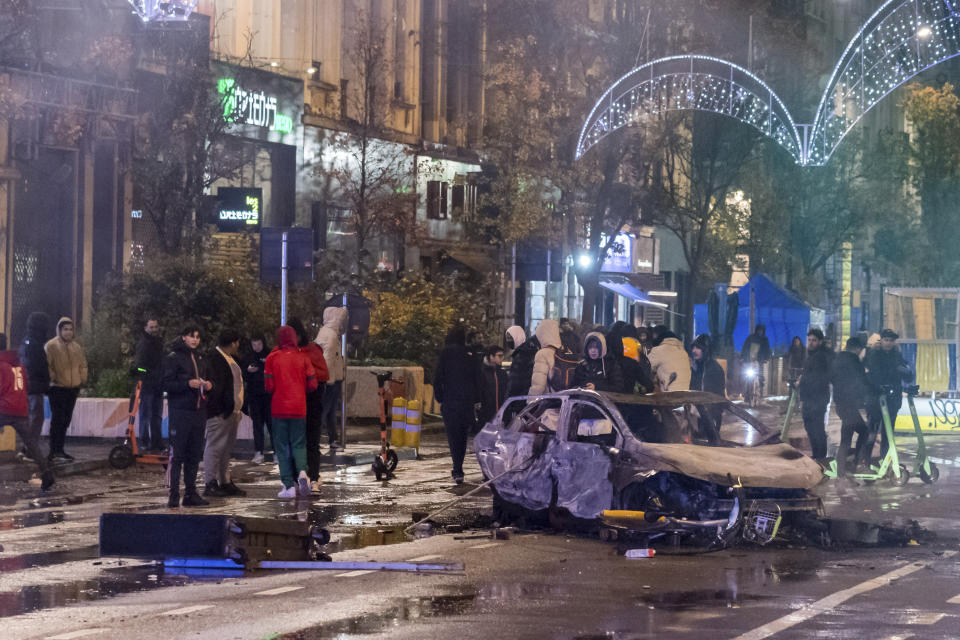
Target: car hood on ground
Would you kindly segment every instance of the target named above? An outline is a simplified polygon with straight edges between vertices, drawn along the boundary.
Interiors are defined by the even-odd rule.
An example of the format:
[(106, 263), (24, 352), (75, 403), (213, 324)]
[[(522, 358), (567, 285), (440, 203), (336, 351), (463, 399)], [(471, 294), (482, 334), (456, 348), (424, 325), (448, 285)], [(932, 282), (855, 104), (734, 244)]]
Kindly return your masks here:
[(630, 457), (629, 465), (640, 470), (672, 471), (720, 485), (729, 486), (738, 482), (746, 487), (763, 487), (787, 489), (811, 489), (823, 479), (822, 468), (813, 460), (788, 444), (777, 444), (752, 447), (718, 447), (687, 444), (667, 444), (627, 442), (623, 452)]

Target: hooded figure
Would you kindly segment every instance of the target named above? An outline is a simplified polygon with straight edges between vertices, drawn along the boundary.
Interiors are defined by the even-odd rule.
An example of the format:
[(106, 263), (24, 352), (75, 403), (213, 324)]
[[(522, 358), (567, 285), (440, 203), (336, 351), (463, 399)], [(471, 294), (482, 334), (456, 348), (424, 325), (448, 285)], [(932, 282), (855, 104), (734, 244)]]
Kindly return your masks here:
[(87, 362), (81, 346), (75, 341), (74, 322), (68, 317), (62, 317), (57, 324), (57, 335), (46, 343), (44, 347), (48, 363), (50, 378), (50, 388), (48, 392), (51, 410), (50, 439), (50, 459), (73, 460), (64, 450), (66, 434), (69, 428), (80, 387), (87, 382)]
[(271, 408), (273, 430), (272, 436), (283, 486), (277, 497), (294, 498), (298, 489), (301, 496), (309, 496), (311, 490), (307, 467), (306, 432), (307, 394), (318, 388), (317, 376), (308, 356), (299, 350), (296, 331), (291, 326), (282, 326), (277, 330), (276, 339), (277, 346), (267, 358), (265, 366), (265, 385), (267, 392), (272, 393)]
[(290, 317), (287, 325), (293, 327), (297, 335), (298, 349), (309, 358), (317, 380), (318, 388), (306, 395), (307, 410), (305, 427), (306, 431), (307, 473), (311, 483), (311, 490), (317, 490), (321, 481), (319, 472), (320, 460), (320, 442), (322, 431), (322, 412), (323, 389), (329, 377), (328, 369), (321, 346), (308, 338), (302, 321), (295, 317)]
[(452, 461), (452, 478), (456, 484), (462, 484), (464, 477), (463, 466), (468, 438), (473, 429), (475, 421), (474, 404), (480, 400), (481, 385), (479, 363), (467, 350), (465, 330), (462, 326), (455, 326), (447, 334), (443, 348), (439, 355), (433, 382), (435, 399), (441, 403), (441, 411)]
[(608, 353), (606, 340), (601, 332), (592, 332), (587, 334), (583, 344), (584, 358), (577, 366), (574, 375), (574, 383), (576, 387), (586, 388), (601, 391), (619, 392), (623, 387), (623, 382), (619, 362)]
[(55, 483), (54, 475), (40, 448), (39, 439), (39, 432), (31, 433), (28, 417), (28, 394), (24, 383), (25, 375), (24, 368), (20, 363), (16, 351), (6, 350), (7, 344), (6, 336), (0, 333), (0, 425), (11, 425), (20, 436), (27, 454), (37, 465), (41, 473), (41, 490), (46, 491)]
[(526, 395), (530, 389), (535, 355), (540, 348), (540, 343), (534, 335), (530, 339), (526, 339), (524, 331), (521, 327), (514, 325), (507, 330), (508, 340), (512, 338), (514, 345), (510, 358), (511, 362), (508, 377), (508, 386), (507, 397)]
[(541, 347), (535, 355), (529, 395), (540, 395), (554, 392), (569, 388), (573, 385), (573, 372), (577, 363), (574, 355), (563, 349), (561, 339), (559, 326), (556, 320), (545, 319), (540, 322), (535, 330), (535, 335)]
[(343, 335), (347, 328), (349, 314), (347, 309), (339, 307), (329, 307), (323, 311), (323, 324), (314, 341), (322, 348), (329, 374), (329, 381), (323, 388), (321, 421), (323, 430), (327, 435), (332, 454), (340, 446), (336, 415), (337, 408), (341, 403), (342, 386), (346, 373), (346, 360), (341, 348)]
[(624, 342), (624, 338), (637, 338), (637, 333), (635, 328), (622, 321), (618, 321), (613, 324), (606, 338), (611, 357), (619, 363), (622, 375), (622, 388), (616, 390), (625, 393), (651, 393), (655, 387), (650, 364), (646, 354), (640, 349), (628, 355)]
[[(711, 341), (709, 335), (703, 334), (697, 337), (691, 346), (691, 376), (690, 389), (708, 392), (725, 397), (725, 372), (718, 362), (713, 358)], [(714, 441), (719, 437), (719, 430), (722, 423), (723, 405), (709, 405), (707, 406), (698, 406), (699, 418), (699, 437), (709, 440)]]
[(679, 337), (664, 327), (654, 329), (654, 345), (650, 352), (649, 357), (654, 376), (659, 387), (660, 391), (668, 391), (689, 390), (690, 386), (691, 372), (690, 360), (679, 338)]
[(519, 348), (526, 340), (526, 336), (523, 328), (518, 325), (511, 325), (506, 331), (506, 346), (508, 349), (515, 350)]
[(45, 416), (45, 395), (48, 391), (50, 382), (49, 367), (44, 346), (49, 334), (49, 317), (45, 313), (37, 311), (31, 313), (28, 317), (26, 325), (26, 337), (19, 350), (19, 361), (26, 370), (27, 380), (26, 388), (28, 396), (29, 420), (27, 429), (30, 438), (39, 441)]

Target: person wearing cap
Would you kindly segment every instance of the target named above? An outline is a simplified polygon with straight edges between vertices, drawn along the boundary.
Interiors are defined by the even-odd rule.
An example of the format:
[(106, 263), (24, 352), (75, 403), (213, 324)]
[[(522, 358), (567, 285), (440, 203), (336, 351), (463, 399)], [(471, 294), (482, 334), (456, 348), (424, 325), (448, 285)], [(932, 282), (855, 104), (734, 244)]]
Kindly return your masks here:
[(862, 458), (862, 450), (868, 439), (868, 429), (861, 412), (866, 402), (870, 386), (862, 363), (859, 356), (864, 344), (859, 337), (854, 336), (847, 340), (844, 351), (836, 355), (831, 366), (831, 382), (833, 389), (834, 409), (841, 421), (841, 435), (836, 460), (837, 478), (844, 477), (854, 432), (858, 434), (857, 446), (855, 450), (855, 462)]
[[(912, 377), (912, 372), (902, 355), (896, 342), (899, 337), (893, 329), (885, 328), (880, 335), (881, 339), (879, 346), (868, 350), (864, 360), (864, 365), (867, 371), (868, 379), (873, 387), (873, 393), (867, 406), (868, 421), (873, 437), (869, 440), (871, 445), (878, 431), (881, 435), (881, 458), (886, 454), (888, 446), (879, 399), (881, 395), (885, 396), (890, 419), (894, 422), (902, 403), (902, 382), (909, 382)], [(865, 457), (872, 453), (872, 445), (862, 452)]]
[(832, 354), (824, 344), (824, 333), (818, 328), (813, 328), (808, 331), (807, 340), (807, 357), (797, 387), (802, 404), (802, 418), (811, 446), (812, 458), (821, 459), (826, 457), (827, 441), (825, 426), (826, 409), (830, 399), (830, 369)]

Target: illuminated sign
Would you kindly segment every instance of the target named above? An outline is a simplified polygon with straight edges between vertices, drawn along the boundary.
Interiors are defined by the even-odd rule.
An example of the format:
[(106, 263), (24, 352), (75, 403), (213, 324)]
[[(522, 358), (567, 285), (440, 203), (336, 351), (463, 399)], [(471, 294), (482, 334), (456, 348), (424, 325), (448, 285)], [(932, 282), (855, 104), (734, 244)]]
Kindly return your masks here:
[(234, 78), (221, 78), (216, 85), (219, 94), (225, 96), (223, 116), (227, 122), (252, 125), (283, 133), (290, 133), (293, 129), (293, 119), (277, 110), (278, 100), (275, 95), (269, 95), (262, 91), (249, 91), (237, 84)]
[[(625, 233), (621, 233), (616, 236), (607, 253), (601, 268), (601, 272), (610, 272), (629, 273), (633, 272), (632, 264), (633, 258), (633, 237)], [(608, 237), (604, 233), (601, 241), (606, 242)]]
[(217, 196), (218, 203), (215, 223), (220, 231), (235, 231), (247, 229), (255, 230), (259, 227), (261, 220), (262, 191), (258, 188), (222, 187), (218, 189)]

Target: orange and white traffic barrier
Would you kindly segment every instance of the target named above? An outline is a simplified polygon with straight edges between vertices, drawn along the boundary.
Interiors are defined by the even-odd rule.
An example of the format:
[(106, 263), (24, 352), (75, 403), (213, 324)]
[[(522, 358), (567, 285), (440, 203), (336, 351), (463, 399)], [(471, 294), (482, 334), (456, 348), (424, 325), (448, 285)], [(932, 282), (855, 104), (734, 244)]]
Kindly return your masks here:
[(419, 400), (413, 399), (407, 404), (406, 417), (405, 436), (404, 445), (411, 448), (419, 449), (421, 434), (421, 404)]
[(391, 414), (391, 433), (390, 442), (392, 446), (396, 447), (403, 446), (405, 442), (406, 422), (407, 418), (406, 407), (406, 400), (401, 397), (393, 399)]

